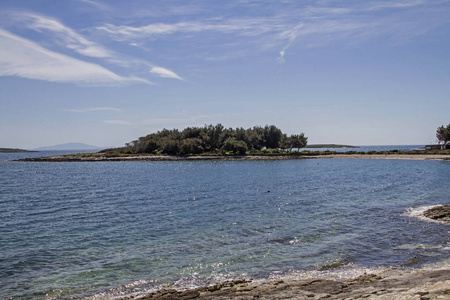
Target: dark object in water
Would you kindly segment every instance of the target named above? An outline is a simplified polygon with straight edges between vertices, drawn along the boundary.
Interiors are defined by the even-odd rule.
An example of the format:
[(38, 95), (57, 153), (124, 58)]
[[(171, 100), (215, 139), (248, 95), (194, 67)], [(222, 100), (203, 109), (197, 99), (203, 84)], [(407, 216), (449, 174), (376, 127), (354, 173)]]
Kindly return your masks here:
[(424, 212), (424, 216), (431, 219), (448, 223), (450, 224), (450, 205), (440, 205), (442, 206), (437, 206), (430, 209)]

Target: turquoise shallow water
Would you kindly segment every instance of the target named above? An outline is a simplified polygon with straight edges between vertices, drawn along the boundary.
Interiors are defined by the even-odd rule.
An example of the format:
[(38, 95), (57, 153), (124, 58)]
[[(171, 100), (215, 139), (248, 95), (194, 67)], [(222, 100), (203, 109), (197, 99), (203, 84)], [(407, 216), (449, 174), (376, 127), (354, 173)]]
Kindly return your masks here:
[(182, 286), (198, 285), (246, 274), (251, 277), (266, 278), (274, 273), (316, 269), (333, 263), (367, 267), (413, 266), (448, 258), (449, 246), (448, 225), (425, 222), (406, 215), (407, 208), (450, 203), (450, 161), (428, 161), (345, 159), (322, 159), (274, 161), (143, 162), (53, 163), (12, 162), (5, 159), (38, 154), (2, 154), (0, 163), (0, 297), (5, 298), (86, 297), (101, 293), (116, 294), (148, 289), (172, 283)]

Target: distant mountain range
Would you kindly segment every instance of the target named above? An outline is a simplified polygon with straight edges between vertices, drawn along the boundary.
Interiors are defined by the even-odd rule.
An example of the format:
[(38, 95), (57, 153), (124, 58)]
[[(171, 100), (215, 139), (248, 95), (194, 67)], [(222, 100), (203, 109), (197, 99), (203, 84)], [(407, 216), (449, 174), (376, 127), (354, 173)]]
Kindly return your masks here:
[(82, 143), (67, 143), (65, 144), (60, 144), (52, 146), (46, 146), (33, 149), (31, 150), (37, 151), (66, 150), (97, 150), (106, 149), (104, 148), (90, 145)]

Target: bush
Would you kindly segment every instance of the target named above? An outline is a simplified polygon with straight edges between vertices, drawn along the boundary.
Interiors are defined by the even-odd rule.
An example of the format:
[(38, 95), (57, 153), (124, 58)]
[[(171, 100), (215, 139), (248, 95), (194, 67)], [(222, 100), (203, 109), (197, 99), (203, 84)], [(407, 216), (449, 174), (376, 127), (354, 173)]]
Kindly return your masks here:
[(190, 138), (183, 140), (181, 143), (180, 150), (180, 154), (184, 155), (193, 154), (200, 154), (204, 152), (204, 149), (202, 145), (202, 141), (200, 139), (196, 138)]
[(242, 155), (244, 155), (246, 152), (248, 148), (247, 144), (243, 141), (239, 140), (237, 140), (234, 138), (228, 137), (224, 142), (222, 149), (227, 152), (231, 152), (235, 154)]
[(162, 153), (172, 155), (177, 155), (179, 152), (179, 144), (177, 141), (173, 140), (166, 140), (163, 144), (163, 146)]

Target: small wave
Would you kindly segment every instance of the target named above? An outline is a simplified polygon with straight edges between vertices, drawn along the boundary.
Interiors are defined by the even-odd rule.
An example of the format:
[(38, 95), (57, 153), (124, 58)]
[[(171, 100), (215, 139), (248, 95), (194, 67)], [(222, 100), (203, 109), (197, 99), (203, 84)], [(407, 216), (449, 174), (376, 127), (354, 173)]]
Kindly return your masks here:
[(291, 271), (286, 274), (280, 273), (272, 273), (268, 280), (280, 279), (291, 280), (316, 279), (339, 280), (353, 279), (363, 275), (376, 274), (387, 271), (392, 269), (392, 267), (366, 267), (360, 266), (352, 263), (344, 262), (340, 262), (342, 263), (331, 265), (325, 265), (325, 267), (320, 267), (314, 270), (295, 270)]
[(426, 250), (431, 249), (443, 249), (442, 245), (436, 245), (418, 244), (405, 244), (398, 246), (393, 248), (393, 249), (398, 250), (407, 250), (422, 249)]

